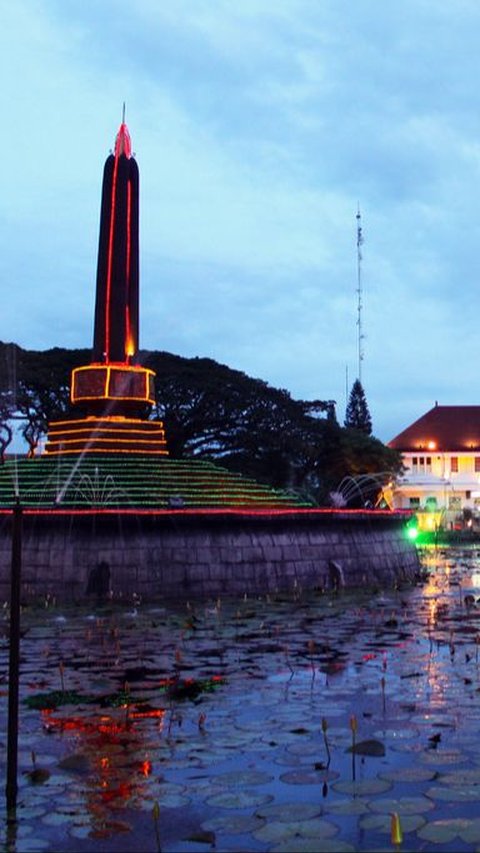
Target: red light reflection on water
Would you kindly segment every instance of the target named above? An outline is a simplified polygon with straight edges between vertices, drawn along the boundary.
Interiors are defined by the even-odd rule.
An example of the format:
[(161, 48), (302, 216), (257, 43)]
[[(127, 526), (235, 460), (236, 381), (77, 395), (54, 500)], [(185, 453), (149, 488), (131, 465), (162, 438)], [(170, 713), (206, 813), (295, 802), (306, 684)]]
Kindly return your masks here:
[[(166, 713), (165, 709), (132, 706), (126, 715), (124, 707), (115, 708), (116, 713), (86, 717), (76, 714), (61, 716), (53, 709), (41, 710), (42, 723), (47, 731), (72, 734), (76, 737), (79, 754), (88, 759), (87, 771), (85, 775), (84, 801), (91, 818), (90, 837), (105, 837), (119, 832), (118, 820), (114, 818), (120, 805), (126, 807), (134, 800), (145, 795), (145, 786), (153, 771), (153, 765), (143, 746), (143, 733), (134, 721), (143, 719), (163, 720)], [(131, 757), (130, 761), (125, 761), (125, 757)], [(144, 752), (142, 758), (137, 754)]]

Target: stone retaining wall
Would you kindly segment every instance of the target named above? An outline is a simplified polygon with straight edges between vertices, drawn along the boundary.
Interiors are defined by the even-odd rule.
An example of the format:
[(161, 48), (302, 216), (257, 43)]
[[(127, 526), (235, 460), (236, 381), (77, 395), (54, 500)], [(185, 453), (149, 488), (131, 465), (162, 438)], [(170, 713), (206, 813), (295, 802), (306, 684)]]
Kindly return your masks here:
[[(385, 587), (413, 581), (420, 570), (416, 548), (405, 535), (403, 518), (393, 514), (346, 514), (300, 511), (292, 515), (184, 515), (180, 512), (153, 516), (115, 514), (111, 516), (24, 516), (22, 544), (22, 597), (28, 601), (50, 595), (61, 601), (81, 601), (86, 598), (87, 586), (92, 571), (102, 560), (109, 565), (110, 585), (114, 599), (131, 598), (136, 594), (149, 601), (169, 598), (194, 599), (225, 595), (264, 594), (299, 589), (331, 589), (338, 586), (355, 587), (366, 585)], [(0, 526), (0, 592), (3, 601), (9, 598), (11, 563), (11, 516), (3, 516)]]

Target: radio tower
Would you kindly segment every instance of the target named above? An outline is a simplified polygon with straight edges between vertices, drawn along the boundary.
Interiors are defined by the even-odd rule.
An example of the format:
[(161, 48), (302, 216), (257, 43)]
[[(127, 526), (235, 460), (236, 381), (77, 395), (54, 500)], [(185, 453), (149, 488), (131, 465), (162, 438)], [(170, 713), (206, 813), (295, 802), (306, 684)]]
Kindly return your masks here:
[(358, 347), (358, 380), (362, 383), (362, 363), (364, 359), (364, 354), (363, 345), (364, 337), (362, 325), (363, 292), (362, 285), (362, 279), (361, 270), (363, 237), (362, 230), (360, 209), (358, 205), (356, 217), (357, 223), (357, 325)]

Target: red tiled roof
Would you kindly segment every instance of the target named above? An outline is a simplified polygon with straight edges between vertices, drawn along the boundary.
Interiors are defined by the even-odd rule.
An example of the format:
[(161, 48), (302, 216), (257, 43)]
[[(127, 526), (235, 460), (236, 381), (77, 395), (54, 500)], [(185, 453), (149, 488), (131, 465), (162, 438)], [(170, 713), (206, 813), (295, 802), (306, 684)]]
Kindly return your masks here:
[(389, 447), (401, 451), (423, 450), (433, 452), (480, 450), (480, 406), (441, 406), (437, 405), (400, 433), (388, 443)]

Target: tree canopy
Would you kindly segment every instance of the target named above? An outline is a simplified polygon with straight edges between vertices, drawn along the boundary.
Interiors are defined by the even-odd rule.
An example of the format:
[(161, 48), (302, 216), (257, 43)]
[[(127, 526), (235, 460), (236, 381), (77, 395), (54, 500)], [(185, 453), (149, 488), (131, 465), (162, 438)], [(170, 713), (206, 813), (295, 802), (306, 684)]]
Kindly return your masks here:
[(360, 380), (356, 379), (352, 387), (349, 398), (346, 411), (346, 415), (344, 424), (346, 428), (358, 430), (368, 435), (372, 435), (372, 422), (364, 390)]
[[(334, 401), (317, 399), (309, 401), (293, 399), (288, 392), (207, 358), (186, 358), (160, 351), (140, 353), (140, 363), (156, 371), (156, 400), (150, 417), (164, 421), (169, 454), (175, 458), (197, 457), (217, 461), (224, 466), (279, 488), (286, 488), (307, 495), (319, 503), (328, 503), (330, 494), (345, 476), (388, 471), (391, 476), (401, 469), (401, 456), (377, 440), (354, 429), (344, 429), (336, 422)], [(46, 434), (48, 421), (68, 416), (70, 410), (69, 388), (71, 369), (91, 361), (90, 350), (70, 350), (57, 348), (41, 352), (27, 351), (13, 344), (0, 344), (0, 454), (4, 454), (9, 442), (7, 430), (13, 416), (20, 419), (22, 433), (32, 455), (40, 438)]]
[(0, 343), (0, 399), (6, 408), (5, 413), (8, 417), (2, 418), (2, 425), (16, 418), (21, 424), (21, 433), (29, 448), (29, 456), (34, 454), (40, 440), (46, 434), (49, 421), (68, 415), (70, 403), (70, 375), (73, 368), (90, 360), (90, 350), (70, 350), (58, 348), (42, 351), (33, 351), (25, 350), (14, 344)]

